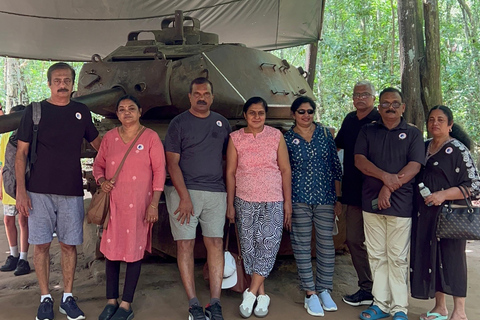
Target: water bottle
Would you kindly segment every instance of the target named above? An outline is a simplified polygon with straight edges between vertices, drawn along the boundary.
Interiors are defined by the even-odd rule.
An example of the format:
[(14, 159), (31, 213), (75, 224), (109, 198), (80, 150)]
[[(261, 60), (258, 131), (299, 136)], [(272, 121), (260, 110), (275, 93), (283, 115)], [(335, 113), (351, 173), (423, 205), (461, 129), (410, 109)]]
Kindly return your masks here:
[[(431, 195), (431, 192), (429, 188), (425, 186), (423, 182), (419, 183), (418, 185), (420, 193), (424, 199), (430, 195)], [(431, 206), (432, 204), (433, 203), (428, 203), (427, 206)]]

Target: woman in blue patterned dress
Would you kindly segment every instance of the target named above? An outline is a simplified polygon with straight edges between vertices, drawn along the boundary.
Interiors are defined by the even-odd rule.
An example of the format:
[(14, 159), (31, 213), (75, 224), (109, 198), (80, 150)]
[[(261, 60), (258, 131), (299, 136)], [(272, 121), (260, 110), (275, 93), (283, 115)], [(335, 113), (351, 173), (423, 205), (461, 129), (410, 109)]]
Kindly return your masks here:
[[(306, 294), (304, 305), (310, 315), (317, 316), (324, 316), (324, 311), (336, 311), (337, 307), (330, 294), (333, 288), (333, 279), (335, 256), (335, 252), (332, 232), (334, 224), (335, 216), (341, 214), (341, 204), (337, 199), (337, 195), (340, 195), (340, 184), (342, 173), (333, 137), (327, 128), (315, 123), (313, 119), (316, 106), (313, 100), (307, 97), (299, 97), (292, 103), (291, 112), (296, 124), (285, 134), (292, 172), (292, 208), (293, 208), (291, 237), (293, 250), (302, 287)], [(316, 279), (314, 282), (311, 258), (312, 225), (315, 225), (316, 247)]]

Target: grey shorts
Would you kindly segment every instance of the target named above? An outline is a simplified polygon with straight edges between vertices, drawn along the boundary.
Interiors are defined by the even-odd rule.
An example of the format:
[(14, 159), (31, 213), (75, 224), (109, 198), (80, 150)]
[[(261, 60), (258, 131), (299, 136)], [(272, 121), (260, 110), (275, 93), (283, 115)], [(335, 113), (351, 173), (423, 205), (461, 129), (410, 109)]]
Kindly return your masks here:
[(177, 210), (180, 200), (180, 198), (176, 190), (173, 186), (165, 186), (166, 203), (173, 237), (175, 241), (180, 240), (191, 240), (196, 238), (196, 229), (199, 222), (201, 226), (203, 237), (216, 237), (223, 238), (226, 215), (226, 192), (215, 192), (195, 190), (188, 190), (192, 201), (194, 216), (191, 216), (189, 224), (185, 223), (183, 225), (177, 220), (178, 216), (173, 213)]
[(18, 210), (17, 210), (15, 205), (3, 205), (3, 211), (5, 216), (16, 216), (18, 214)]
[(53, 233), (56, 232), (59, 242), (69, 245), (79, 245), (83, 243), (83, 228), (84, 212), (83, 197), (77, 196), (66, 196), (50, 194), (44, 194), (27, 192), (31, 200), (33, 209), (29, 210), (30, 215), (28, 220), (29, 232), (29, 243), (36, 245), (50, 243), (53, 239)]

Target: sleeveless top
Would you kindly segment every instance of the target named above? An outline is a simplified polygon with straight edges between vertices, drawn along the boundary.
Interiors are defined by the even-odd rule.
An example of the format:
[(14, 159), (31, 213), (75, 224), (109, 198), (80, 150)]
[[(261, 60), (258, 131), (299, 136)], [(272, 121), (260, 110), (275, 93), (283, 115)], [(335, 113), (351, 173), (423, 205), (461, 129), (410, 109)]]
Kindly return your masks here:
[(279, 143), (282, 136), (281, 132), (277, 129), (265, 125), (263, 131), (259, 133), (254, 137), (252, 133), (245, 133), (243, 128), (230, 134), (237, 153), (236, 188), (236, 196), (246, 201), (253, 202), (271, 202), (284, 201), (283, 197), (282, 176), (277, 162), (277, 158)]

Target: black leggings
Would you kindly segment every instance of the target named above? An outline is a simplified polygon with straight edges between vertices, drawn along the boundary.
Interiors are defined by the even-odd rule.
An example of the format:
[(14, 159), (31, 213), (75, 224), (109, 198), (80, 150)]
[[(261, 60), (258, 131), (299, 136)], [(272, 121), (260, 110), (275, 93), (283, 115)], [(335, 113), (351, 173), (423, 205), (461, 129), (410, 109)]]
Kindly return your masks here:
[[(127, 266), (126, 271), (124, 287), (122, 298), (121, 300), (132, 304), (134, 295), (138, 281), (141, 269), (141, 260), (134, 262), (127, 262)], [(119, 295), (119, 285), (120, 265), (121, 261), (113, 261), (106, 259), (105, 267), (106, 271), (106, 295), (107, 299), (118, 299)]]

